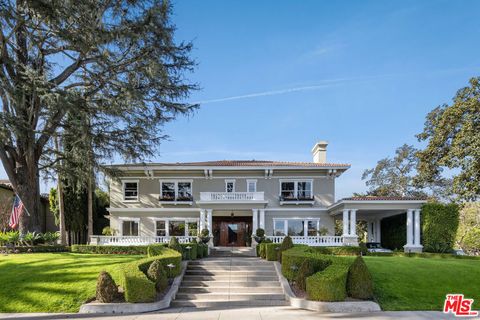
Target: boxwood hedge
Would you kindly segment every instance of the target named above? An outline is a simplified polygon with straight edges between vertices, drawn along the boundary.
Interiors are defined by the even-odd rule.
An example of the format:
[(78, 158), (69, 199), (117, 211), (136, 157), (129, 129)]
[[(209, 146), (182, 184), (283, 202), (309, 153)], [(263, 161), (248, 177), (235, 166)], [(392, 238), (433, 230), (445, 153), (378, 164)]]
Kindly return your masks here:
[(71, 245), (71, 251), (75, 253), (79, 253), (102, 254), (124, 254), (143, 255), (147, 255), (148, 246), (144, 245), (145, 246), (124, 246), (102, 245)]
[[(371, 297), (371, 290), (373, 283), (371, 278), (361, 256), (351, 254), (356, 251), (352, 249), (347, 249), (342, 252), (349, 254), (343, 256), (330, 254), (332, 251), (327, 248), (300, 246), (295, 246), (294, 248), (287, 250), (282, 253), (282, 273), (290, 281), (295, 280), (299, 269), (306, 259), (308, 260), (314, 273), (310, 276), (306, 278), (306, 290), (308, 298), (312, 300), (331, 301), (343, 301), (348, 296), (358, 298)], [(354, 273), (362, 271), (361, 275)]]
[[(155, 284), (146, 277), (148, 269), (153, 261), (158, 260), (166, 270), (169, 277), (174, 277), (180, 274), (181, 270), (181, 254), (174, 250), (166, 248), (158, 249), (159, 255), (141, 259), (137, 261), (119, 265), (114, 267), (111, 273), (116, 283), (123, 287), (126, 301), (131, 303), (148, 302), (153, 302), (156, 298), (156, 294)], [(166, 266), (170, 264), (174, 264), (173, 269)]]

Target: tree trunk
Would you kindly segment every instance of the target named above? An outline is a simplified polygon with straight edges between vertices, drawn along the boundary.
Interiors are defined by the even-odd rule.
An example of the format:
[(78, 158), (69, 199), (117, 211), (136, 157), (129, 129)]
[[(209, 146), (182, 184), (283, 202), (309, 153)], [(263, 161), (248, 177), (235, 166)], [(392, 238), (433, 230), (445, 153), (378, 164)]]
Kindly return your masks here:
[(38, 165), (33, 168), (20, 167), (17, 174), (17, 181), (13, 182), (12, 183), (17, 194), (20, 198), (24, 206), (24, 210), (19, 220), (19, 230), (22, 235), (29, 231), (41, 232), (40, 219), (40, 196)]
[(93, 234), (93, 183), (92, 174), (90, 174), (88, 180), (87, 193), (88, 191), (88, 218), (87, 216), (88, 222), (87, 237), (86, 242), (88, 243), (90, 239), (90, 236), (94, 235)]
[[(67, 240), (65, 223), (65, 219), (64, 202), (63, 187), (61, 177), (59, 173), (58, 175), (57, 192), (58, 197), (59, 215), (59, 223), (60, 241), (62, 245), (64, 245), (68, 244)], [(59, 140), (58, 136), (56, 136), (54, 142), (55, 140), (55, 147), (58, 153), (60, 151)], [(60, 161), (60, 165), (62, 164)]]

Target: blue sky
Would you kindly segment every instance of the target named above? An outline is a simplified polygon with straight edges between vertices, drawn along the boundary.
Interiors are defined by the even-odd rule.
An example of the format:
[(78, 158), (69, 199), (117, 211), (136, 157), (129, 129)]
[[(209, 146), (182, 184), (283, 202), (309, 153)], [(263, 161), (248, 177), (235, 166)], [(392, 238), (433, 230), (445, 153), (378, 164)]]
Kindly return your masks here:
[(467, 84), (469, 77), (480, 76), (480, 1), (274, 1), (205, 1), (183, 0), (174, 2), (174, 21), (177, 26), (177, 40), (193, 40), (195, 48), (192, 53), (199, 65), (191, 78), (203, 88), (192, 95), (191, 102), (201, 102), (201, 108), (191, 116), (168, 124), (164, 129), (171, 139), (161, 144), (159, 156), (151, 160), (161, 162), (192, 161), (224, 159), (255, 159), (301, 161), (311, 161), (310, 149), (317, 140), (329, 140), (328, 161), (350, 163), (353, 167), (337, 180), (337, 199), (366, 189), (360, 175), (364, 169), (373, 167), (379, 159), (392, 155), (395, 149), (404, 143), (416, 144), (415, 134), (421, 132), (426, 114), (437, 105), (450, 102), (456, 91)]

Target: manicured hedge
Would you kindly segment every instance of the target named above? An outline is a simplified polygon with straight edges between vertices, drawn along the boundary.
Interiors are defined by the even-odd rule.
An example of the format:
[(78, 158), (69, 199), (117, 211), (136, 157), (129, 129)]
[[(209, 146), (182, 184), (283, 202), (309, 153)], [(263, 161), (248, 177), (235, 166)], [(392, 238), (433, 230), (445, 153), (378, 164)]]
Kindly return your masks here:
[(428, 252), (441, 253), (450, 252), (453, 248), (454, 245), (459, 222), (459, 207), (455, 204), (426, 203), (422, 207), (421, 215), (422, 221), (422, 242), (424, 247), (424, 251)]
[(123, 246), (101, 245), (71, 245), (71, 251), (77, 253), (105, 254), (123, 254), (144, 255), (148, 255), (148, 246)]
[(429, 258), (452, 259), (467, 259), (480, 260), (480, 256), (457, 255), (445, 253), (429, 253), (425, 252), (419, 253), (392, 252), (368, 252), (367, 256), (399, 256), (417, 258)]
[[(331, 301), (342, 301), (348, 296), (359, 298), (371, 296), (371, 289), (373, 285), (372, 279), (368, 272), (361, 256), (351, 255), (354, 250), (350, 249), (343, 251), (348, 254), (343, 256), (323, 253), (333, 251), (326, 249), (321, 249), (318, 247), (296, 246), (294, 248), (284, 251), (282, 255), (282, 273), (290, 281), (294, 280), (298, 274), (298, 270), (306, 260), (311, 264), (314, 274), (306, 278), (306, 290), (308, 298), (312, 300)], [(361, 274), (354, 274), (360, 269)]]
[(310, 247), (310, 251), (311, 250), (316, 253), (330, 255), (351, 256), (357, 256), (361, 255), (362, 248), (361, 248), (357, 246), (340, 246), (336, 247)]
[(278, 260), (278, 256), (280, 252), (280, 249), (281, 245), (276, 243), (266, 243), (264, 244), (264, 248), (265, 256), (266, 260), (271, 261), (276, 261)]
[(207, 244), (199, 243), (197, 246), (197, 257), (201, 258), (206, 257), (208, 257), (208, 246)]
[(20, 246), (10, 247), (0, 246), (0, 252), (15, 253), (15, 252), (22, 253), (38, 253), (59, 252), (70, 252), (70, 247), (68, 246), (54, 245), (51, 246), (47, 245), (39, 245), (35, 246)]
[[(131, 303), (150, 302), (154, 301), (157, 295), (155, 287), (155, 283), (149, 280), (146, 274), (152, 262), (156, 260), (160, 261), (162, 265), (166, 270), (169, 277), (174, 277), (180, 274), (181, 270), (181, 254), (174, 250), (163, 248), (158, 251), (160, 254), (152, 257), (141, 259), (137, 261), (116, 266), (111, 273), (116, 283), (123, 287), (126, 301)], [(166, 266), (173, 263), (174, 267), (171, 269)]]
[[(182, 256), (184, 260), (193, 260), (197, 259), (197, 250), (198, 244), (196, 243), (186, 243), (184, 244), (180, 244), (180, 245), (182, 249)], [(191, 249), (187, 249), (188, 246)]]
[(147, 256), (150, 257), (160, 255), (163, 250), (163, 248), (165, 248), (168, 246), (165, 244), (152, 244), (147, 246)]

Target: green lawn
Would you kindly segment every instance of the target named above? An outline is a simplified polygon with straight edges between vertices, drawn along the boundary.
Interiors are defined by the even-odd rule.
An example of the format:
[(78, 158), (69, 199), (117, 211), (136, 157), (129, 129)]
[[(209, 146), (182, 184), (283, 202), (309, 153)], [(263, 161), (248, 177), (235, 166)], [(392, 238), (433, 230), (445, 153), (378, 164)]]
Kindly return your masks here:
[(383, 310), (442, 310), (446, 293), (462, 293), (466, 297), (475, 299), (473, 307), (480, 310), (480, 260), (425, 258), (397, 257), (382, 257), (366, 256), (365, 261), (373, 277), (376, 297)]
[(115, 264), (128, 262), (139, 258), (139, 256), (125, 255), (104, 255), (61, 253), (41, 253), (37, 254), (0, 255), (0, 312), (78, 312), (80, 305), (88, 299), (95, 296), (96, 279), (100, 271), (108, 268)]

